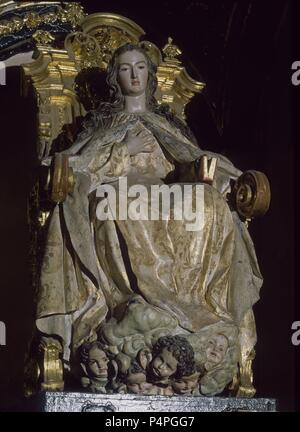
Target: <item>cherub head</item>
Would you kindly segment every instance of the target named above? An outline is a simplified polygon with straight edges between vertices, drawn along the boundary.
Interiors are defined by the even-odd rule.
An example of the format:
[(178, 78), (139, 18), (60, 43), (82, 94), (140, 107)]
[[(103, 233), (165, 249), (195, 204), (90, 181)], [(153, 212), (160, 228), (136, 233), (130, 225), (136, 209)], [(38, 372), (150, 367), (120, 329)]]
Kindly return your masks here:
[(154, 387), (152, 384), (147, 382), (146, 371), (135, 361), (134, 361), (128, 371), (126, 378), (125, 377), (127, 389), (128, 393), (141, 394), (154, 394)]
[(153, 380), (158, 381), (166, 381), (171, 377), (180, 378), (191, 374), (194, 369), (194, 352), (192, 347), (186, 339), (180, 336), (165, 336), (158, 339), (153, 348), (153, 358), (149, 366), (148, 371), (152, 377)]
[(81, 350), (81, 363), (87, 375), (92, 379), (107, 379), (108, 375), (108, 367), (109, 359), (104, 349), (100, 342), (96, 341), (95, 342), (83, 344)]
[(228, 338), (222, 334), (217, 334), (217, 335), (210, 337), (207, 342), (205, 350), (206, 357), (205, 366), (205, 370), (210, 370), (214, 367), (221, 363), (225, 356), (228, 348), (229, 344)]
[(196, 388), (199, 384), (199, 380), (200, 374), (199, 372), (194, 372), (193, 374), (186, 376), (182, 376), (181, 378), (175, 379), (172, 382), (172, 387), (175, 393), (182, 395), (192, 394), (192, 393)]

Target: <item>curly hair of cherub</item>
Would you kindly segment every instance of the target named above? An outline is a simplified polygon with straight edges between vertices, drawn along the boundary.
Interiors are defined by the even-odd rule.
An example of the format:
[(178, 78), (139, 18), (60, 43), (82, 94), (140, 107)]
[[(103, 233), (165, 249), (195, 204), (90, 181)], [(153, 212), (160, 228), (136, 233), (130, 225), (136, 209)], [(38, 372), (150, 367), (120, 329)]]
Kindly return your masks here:
[(133, 361), (127, 373), (137, 374), (140, 373), (146, 374), (146, 371), (135, 361)]
[(181, 336), (175, 335), (177, 336), (164, 336), (159, 338), (153, 347), (153, 357), (156, 357), (164, 348), (171, 352), (178, 362), (176, 373), (174, 374), (174, 378), (179, 378), (193, 374), (196, 370), (194, 358), (194, 351), (191, 345), (188, 340)]
[(111, 357), (104, 348), (103, 344), (101, 342), (97, 341), (92, 341), (94, 342), (86, 342), (81, 345), (79, 352), (79, 354), (81, 362), (85, 364), (89, 359), (89, 351), (93, 348), (95, 347), (102, 351), (104, 351), (107, 357), (109, 358)]

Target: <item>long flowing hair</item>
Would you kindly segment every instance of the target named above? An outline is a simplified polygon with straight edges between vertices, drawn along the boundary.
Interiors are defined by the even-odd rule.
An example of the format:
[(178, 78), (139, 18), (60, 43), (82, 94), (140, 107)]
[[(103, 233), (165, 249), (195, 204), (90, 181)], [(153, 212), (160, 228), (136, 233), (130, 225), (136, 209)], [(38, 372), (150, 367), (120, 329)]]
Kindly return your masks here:
[(125, 104), (125, 99), (118, 81), (119, 64), (118, 61), (119, 56), (129, 51), (137, 51), (143, 54), (147, 63), (148, 71), (148, 80), (146, 90), (146, 108), (150, 111), (155, 111), (159, 106), (154, 96), (157, 86), (157, 80), (156, 75), (157, 69), (155, 65), (144, 50), (140, 46), (127, 43), (117, 49), (114, 53), (107, 69), (107, 77), (106, 81), (109, 88), (109, 101), (100, 105), (98, 109), (104, 113), (113, 114), (124, 110)]
[(174, 127), (179, 128), (182, 134), (195, 143), (197, 142), (193, 134), (187, 125), (173, 113), (169, 105), (167, 104), (159, 104), (155, 98), (155, 94), (158, 84), (156, 74), (157, 68), (150, 58), (145, 50), (140, 46), (127, 43), (115, 50), (107, 69), (107, 76), (106, 81), (109, 88), (109, 98), (107, 102), (100, 103), (97, 109), (89, 112), (86, 117), (83, 123), (83, 131), (80, 135), (81, 138), (90, 133), (98, 126), (100, 119), (110, 118), (115, 114), (124, 110), (125, 104), (125, 99), (118, 81), (118, 76), (119, 68), (118, 59), (121, 54), (130, 51), (137, 51), (143, 54), (146, 60), (148, 68), (148, 80), (146, 90), (146, 106), (147, 110), (151, 111), (163, 117)]

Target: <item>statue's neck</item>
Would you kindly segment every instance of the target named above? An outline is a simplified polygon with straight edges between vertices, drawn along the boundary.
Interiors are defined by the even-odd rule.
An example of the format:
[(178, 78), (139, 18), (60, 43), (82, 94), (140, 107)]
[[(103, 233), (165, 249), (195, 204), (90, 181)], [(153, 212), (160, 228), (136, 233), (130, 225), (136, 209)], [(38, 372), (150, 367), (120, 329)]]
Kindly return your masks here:
[(146, 110), (146, 97), (145, 92), (144, 94), (137, 96), (125, 96), (125, 111), (129, 113), (145, 112)]

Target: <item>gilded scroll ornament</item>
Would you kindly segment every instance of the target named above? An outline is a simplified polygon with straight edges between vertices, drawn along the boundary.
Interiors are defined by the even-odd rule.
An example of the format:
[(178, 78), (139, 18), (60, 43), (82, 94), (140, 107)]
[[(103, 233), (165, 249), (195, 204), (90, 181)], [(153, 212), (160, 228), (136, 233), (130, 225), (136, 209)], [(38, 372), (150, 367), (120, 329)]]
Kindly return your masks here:
[(271, 197), (269, 181), (263, 173), (253, 170), (244, 172), (242, 176), (238, 180), (235, 187), (236, 201), (235, 205), (240, 216), (246, 219), (251, 219), (255, 217), (262, 216), (268, 211), (270, 204)]

